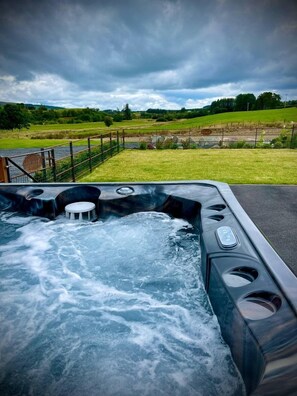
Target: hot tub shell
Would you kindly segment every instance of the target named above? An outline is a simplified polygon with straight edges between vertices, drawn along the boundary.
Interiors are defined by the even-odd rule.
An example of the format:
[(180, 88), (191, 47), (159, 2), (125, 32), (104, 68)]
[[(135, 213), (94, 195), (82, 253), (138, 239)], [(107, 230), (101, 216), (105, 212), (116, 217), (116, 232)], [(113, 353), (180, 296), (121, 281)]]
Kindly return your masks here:
[(122, 216), (141, 211), (160, 211), (188, 221), (200, 232), (202, 251), (202, 273), (206, 289), (214, 311), (218, 318), (223, 336), (230, 347), (232, 355), (245, 383), (247, 394), (260, 395), (292, 395), (297, 393), (297, 280), (295, 276), (272, 248), (241, 207), (227, 184), (210, 181), (149, 183), (37, 184), (0, 184), (0, 210), (23, 212), (52, 219), (63, 213), (66, 205), (81, 201), (93, 202), (96, 206), (97, 217), (103, 220), (112, 215)]

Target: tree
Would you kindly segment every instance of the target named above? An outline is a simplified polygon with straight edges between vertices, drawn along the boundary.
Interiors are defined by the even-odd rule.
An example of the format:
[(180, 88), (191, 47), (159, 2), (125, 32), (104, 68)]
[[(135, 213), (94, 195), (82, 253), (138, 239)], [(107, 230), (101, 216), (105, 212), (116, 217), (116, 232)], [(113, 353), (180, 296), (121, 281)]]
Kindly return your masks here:
[(131, 120), (132, 118), (132, 113), (130, 109), (128, 104), (126, 104), (123, 110), (124, 120)]
[(28, 110), (23, 105), (17, 104), (6, 104), (3, 108), (0, 114), (0, 129), (10, 129), (12, 130), (16, 128), (20, 129), (23, 128), (28, 128), (30, 125), (30, 114)]
[(113, 120), (112, 117), (108, 116), (105, 116), (104, 118), (104, 122), (107, 127), (109, 127), (113, 124)]
[(9, 128), (8, 127), (8, 121), (6, 111), (5, 113), (4, 108), (0, 108), (0, 129), (11, 129)]
[(280, 106), (281, 106), (281, 96), (278, 94), (270, 92), (263, 92), (257, 97), (256, 104), (256, 108), (261, 110), (270, 109), (274, 109)]
[(212, 102), (210, 108), (210, 112), (213, 114), (227, 112), (232, 112), (234, 109), (235, 99), (233, 98), (224, 98)]
[(113, 115), (113, 120), (116, 122), (122, 122), (123, 120), (123, 115), (118, 109)]
[(247, 94), (240, 94), (236, 96), (235, 101), (235, 111), (245, 111), (254, 110), (255, 108), (256, 102), (256, 98), (254, 94), (250, 93), (245, 93)]

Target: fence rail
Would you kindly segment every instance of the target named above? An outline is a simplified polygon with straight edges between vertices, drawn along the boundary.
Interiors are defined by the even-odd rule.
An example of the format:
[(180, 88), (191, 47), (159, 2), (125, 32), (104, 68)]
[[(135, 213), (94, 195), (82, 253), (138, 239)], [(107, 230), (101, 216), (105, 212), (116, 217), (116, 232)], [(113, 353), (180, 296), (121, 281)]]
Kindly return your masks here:
[(40, 182), (66, 182), (70, 181), (75, 182), (77, 178), (87, 173), (92, 171), (95, 166), (97, 166), (124, 149), (125, 143), (125, 138), (124, 133), (117, 132), (116, 134), (109, 133), (100, 135), (85, 139), (70, 141), (68, 145), (63, 144), (46, 148), (41, 148), (40, 150), (28, 153), (4, 157), (0, 157), (0, 182), (13, 182), (17, 183)]
[(244, 146), (248, 148), (264, 147), (267, 146), (281, 148), (280, 146), (290, 148), (297, 148), (297, 131), (294, 124), (289, 128), (271, 128), (267, 129), (259, 128), (236, 129), (223, 127), (221, 128), (193, 128), (181, 131), (155, 131), (151, 136), (146, 136), (142, 134), (126, 137), (126, 147), (143, 148), (172, 148), (172, 143), (177, 148), (189, 148), (189, 146), (204, 148), (210, 148), (214, 147), (221, 148), (239, 148)]

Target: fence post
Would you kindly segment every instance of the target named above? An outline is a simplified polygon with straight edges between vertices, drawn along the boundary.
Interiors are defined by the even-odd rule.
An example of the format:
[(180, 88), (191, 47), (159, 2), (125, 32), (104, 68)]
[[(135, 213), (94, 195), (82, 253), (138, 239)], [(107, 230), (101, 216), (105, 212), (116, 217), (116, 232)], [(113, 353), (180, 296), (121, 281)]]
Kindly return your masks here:
[(117, 152), (118, 154), (120, 150), (119, 137), (119, 133), (118, 129), (116, 133), (117, 145)]
[(0, 182), (9, 183), (10, 183), (11, 180), (10, 179), (9, 169), (6, 157), (0, 157)]
[(73, 149), (73, 145), (71, 140), (69, 144), (70, 150), (70, 155), (71, 165), (72, 181), (75, 182), (75, 171), (74, 166)]
[(47, 181), (46, 172), (46, 164), (45, 155), (44, 148), (42, 148), (40, 149), (41, 153), (42, 167), (43, 181)]
[(123, 128), (122, 133), (122, 141), (123, 149), (125, 149), (125, 132)]
[(257, 144), (257, 139), (258, 129), (256, 126), (255, 137), (255, 141), (254, 148), (256, 148)]
[(101, 163), (105, 162), (104, 161), (104, 156), (103, 149), (104, 151), (103, 144), (103, 137), (101, 133), (100, 137), (101, 143)]
[(112, 145), (112, 133), (109, 134), (110, 146), (110, 156), (111, 158), (113, 154)]
[(51, 164), (53, 176), (54, 182), (56, 182), (56, 169), (55, 154), (54, 149), (51, 149), (51, 155), (50, 160), (51, 158)]
[(89, 160), (89, 164), (90, 174), (92, 171), (92, 165), (91, 146), (90, 137), (88, 137), (88, 146)]
[(294, 148), (294, 140), (295, 128), (295, 124), (292, 125), (291, 139), (290, 144), (290, 148)]
[(224, 141), (224, 128), (222, 128), (222, 134), (221, 145), (221, 149), (223, 147)]

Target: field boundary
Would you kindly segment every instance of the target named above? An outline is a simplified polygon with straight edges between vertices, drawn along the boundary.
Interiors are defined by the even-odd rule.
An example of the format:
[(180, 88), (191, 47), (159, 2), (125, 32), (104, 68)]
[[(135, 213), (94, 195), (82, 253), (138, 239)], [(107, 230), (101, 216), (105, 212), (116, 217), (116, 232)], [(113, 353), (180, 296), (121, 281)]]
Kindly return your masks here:
[(267, 129), (255, 127), (244, 128), (240, 130), (236, 128), (224, 128), (220, 127), (206, 128), (192, 128), (188, 130), (170, 131), (156, 131), (155, 134), (147, 135), (140, 134), (136, 135), (130, 135), (125, 132), (127, 147), (144, 149), (185, 148), (268, 148), (293, 148), (297, 147), (297, 132), (294, 124), (288, 128), (271, 128)]

